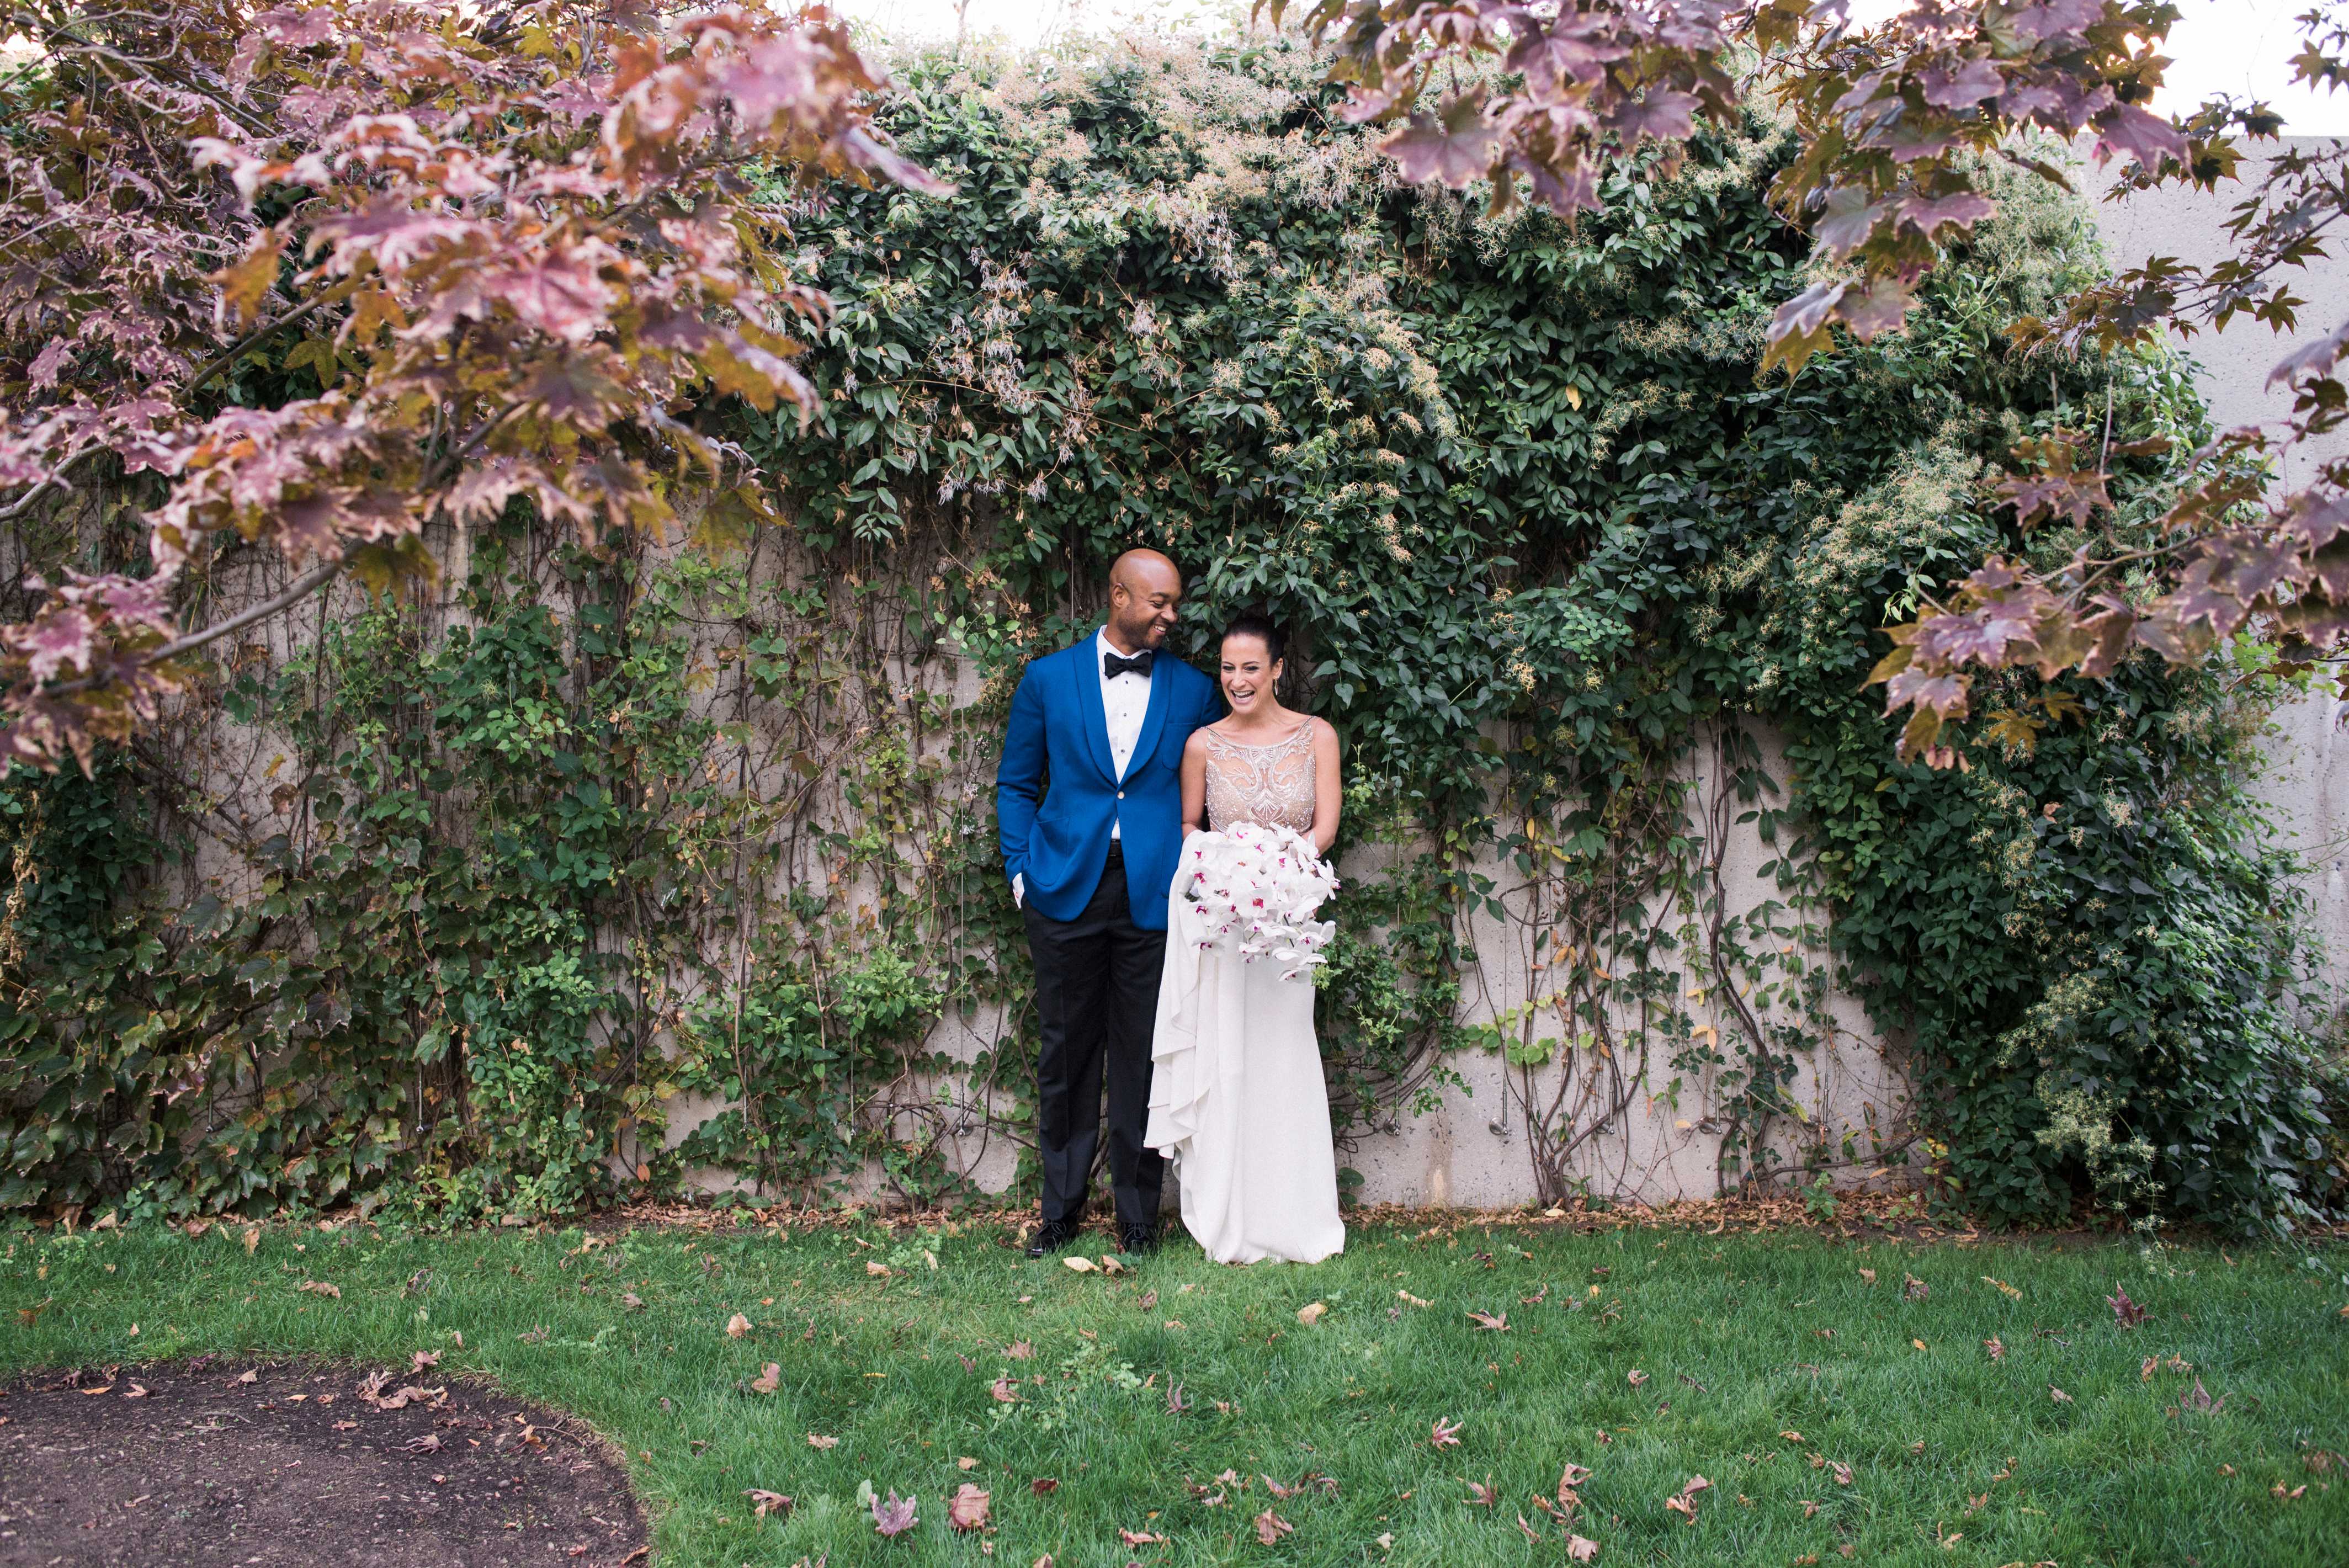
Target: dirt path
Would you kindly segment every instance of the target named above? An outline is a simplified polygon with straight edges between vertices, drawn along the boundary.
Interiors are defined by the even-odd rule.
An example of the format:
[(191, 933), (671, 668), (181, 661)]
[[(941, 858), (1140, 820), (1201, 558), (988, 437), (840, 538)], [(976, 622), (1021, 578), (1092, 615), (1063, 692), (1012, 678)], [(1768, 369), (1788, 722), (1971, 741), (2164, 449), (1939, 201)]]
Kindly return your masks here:
[(502, 1568), (506, 1565), (614, 1568), (645, 1563), (647, 1533), (621, 1469), (593, 1436), (558, 1414), (442, 1377), (430, 1368), (384, 1375), (370, 1396), (361, 1369), (319, 1364), (202, 1359), (118, 1370), (36, 1374), (0, 1393), (0, 1568), (143, 1568), (151, 1564), (321, 1568)]

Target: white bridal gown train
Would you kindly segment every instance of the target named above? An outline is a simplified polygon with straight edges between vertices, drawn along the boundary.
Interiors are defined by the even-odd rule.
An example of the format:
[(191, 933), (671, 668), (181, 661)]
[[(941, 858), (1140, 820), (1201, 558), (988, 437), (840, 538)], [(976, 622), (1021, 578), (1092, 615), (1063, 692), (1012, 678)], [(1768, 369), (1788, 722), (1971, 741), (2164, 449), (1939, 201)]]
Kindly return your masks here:
[[(1247, 962), (1226, 949), (1202, 950), (1205, 919), (1179, 892), (1185, 872), (1177, 869), (1154, 1040), (1152, 1094), (1145, 1141), (1174, 1161), (1185, 1226), (1210, 1257), (1227, 1263), (1319, 1261), (1340, 1252), (1344, 1243), (1326, 1085), (1314, 1027), (1314, 990), (1309, 970), (1285, 980), (1276, 961)], [(1217, 829), (1247, 821), (1310, 831), (1315, 802), (1310, 724), (1268, 747), (1246, 747), (1208, 731), (1207, 819)]]

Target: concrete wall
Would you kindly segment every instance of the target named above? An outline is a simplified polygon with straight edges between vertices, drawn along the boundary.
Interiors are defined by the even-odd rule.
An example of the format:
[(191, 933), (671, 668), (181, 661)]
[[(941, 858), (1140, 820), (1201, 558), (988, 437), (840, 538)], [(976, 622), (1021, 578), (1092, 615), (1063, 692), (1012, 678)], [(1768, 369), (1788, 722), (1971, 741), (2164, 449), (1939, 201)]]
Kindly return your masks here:
[[(2309, 696), (2280, 711), (2266, 747), (2272, 767), (2260, 791), (2271, 808), (2280, 838), (2308, 860), (2314, 929), (2327, 945), (2327, 974), (2337, 991), (2349, 982), (2349, 743), (2341, 727), (2349, 706), (2328, 693)], [(2333, 253), (2283, 277), (2295, 295), (2305, 300), (2301, 331), (2279, 334), (2241, 319), (2220, 335), (2205, 331), (2175, 342), (2197, 362), (2197, 379), (2219, 427), (2261, 424), (2276, 428), (2291, 413), (2290, 393), (2267, 387), (2269, 372), (2310, 334), (2329, 332), (2349, 313), (2349, 254), (2336, 244)], [(2219, 261), (2229, 253), (2225, 222), (2266, 164), (2266, 158), (2244, 160), (2240, 181), (2209, 192), (2178, 187), (2112, 199), (2118, 167), (2088, 170), (2084, 192), (2095, 199), (2098, 223), (2114, 268), (2124, 270), (2161, 255), (2200, 265)], [(2287, 455), (2278, 477), (2286, 486), (2304, 483), (2316, 465), (2349, 453), (2349, 428)], [(2273, 150), (2337, 146), (2333, 139), (2285, 138)]]
[[(1431, 1113), (1370, 1139), (1342, 1160), (1363, 1174), (1366, 1201), (1483, 1207), (1531, 1202), (1538, 1196), (1522, 1103), (1527, 1092), (1543, 1100), (1558, 1087), (1561, 1068), (1544, 1069), (1526, 1082), (1499, 1057), (1474, 1054), (1454, 1063), (1464, 1081)], [(2325, 694), (2299, 700), (2279, 713), (2267, 744), (2272, 771), (2259, 784), (2281, 839), (2307, 857), (2314, 932), (2326, 944), (2330, 978), (2349, 979), (2349, 743), (2339, 724), (2348, 706)], [(1570, 1174), (1597, 1193), (1649, 1203), (1715, 1193), (1718, 1133), (1707, 1114), (1715, 1088), (1702, 1074), (1690, 1079), (1663, 1065), (1657, 1052), (1623, 1117), (1577, 1151)], [(1846, 1186), (1900, 1178), (1869, 1155), (1879, 1140), (1896, 1140), (1905, 1128), (1910, 1091), (1895, 1050), (1875, 1036), (1857, 1002), (1831, 985), (1795, 1088), (1810, 1125), (1797, 1130), (1806, 1141), (1850, 1142), (1860, 1158), (1836, 1176)], [(2206, 263), (2224, 255), (2223, 222), (2242, 188), (2213, 193), (2170, 190), (2107, 201), (2116, 170), (2086, 170), (2084, 182), (2116, 269), (2158, 254)], [(2224, 335), (2200, 334), (2179, 346), (2198, 361), (2198, 377), (2220, 426), (2279, 419), (2290, 403), (2265, 387), (2269, 368), (2294, 347), (2295, 336), (2240, 322)], [(1480, 918), (1472, 926), (1479, 960), (1464, 1021), (1487, 1023), (1537, 995), (1543, 982), (1516, 927)], [(1755, 871), (1772, 853), (1733, 814), (1720, 853), (1729, 903), (1742, 913), (1772, 894)], [(2349, 258), (2321, 260), (2292, 284), (2311, 302), (2308, 326), (2323, 332), (2349, 296)], [(1001, 1140), (972, 1151), (974, 1175), (990, 1188), (1009, 1180), (1014, 1153)], [(977, 1033), (957, 1021), (940, 1026), (938, 1046), (966, 1054), (996, 1021), (984, 1019)], [(2329, 447), (2294, 456), (2282, 477), (2298, 480), (2320, 457), (2349, 449), (2349, 437), (2336, 437)], [(1771, 736), (1760, 737), (1768, 766), (1783, 777)], [(1729, 1020), (1698, 1004), (1699, 1016), (1725, 1030)], [(1720, 786), (1700, 769), (1699, 796)]]

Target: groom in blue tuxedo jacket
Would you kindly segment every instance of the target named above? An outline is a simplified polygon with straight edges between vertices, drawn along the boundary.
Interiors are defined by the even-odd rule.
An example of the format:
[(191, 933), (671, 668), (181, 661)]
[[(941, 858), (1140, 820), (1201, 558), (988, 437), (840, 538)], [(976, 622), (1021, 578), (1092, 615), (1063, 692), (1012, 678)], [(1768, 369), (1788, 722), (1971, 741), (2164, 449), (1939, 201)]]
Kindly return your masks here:
[(1035, 967), (1040, 1039), (1037, 1071), (1043, 1225), (1027, 1250), (1035, 1258), (1064, 1246), (1077, 1234), (1100, 1135), (1102, 1090), (1108, 1094), (1108, 1166), (1122, 1250), (1139, 1253), (1154, 1243), (1163, 1181), (1163, 1156), (1143, 1144), (1152, 1073), (1152, 1040), (1167, 924), (1167, 898), (1182, 841), (1180, 765), (1191, 732), (1221, 716), (1217, 685), (1162, 649), (1177, 615), (1184, 583), (1173, 561), (1154, 551), (1133, 550), (1112, 563), (1108, 622), (1082, 644), (1030, 663), (1015, 695), (999, 776), (997, 801), (1004, 870), (1024, 916)]

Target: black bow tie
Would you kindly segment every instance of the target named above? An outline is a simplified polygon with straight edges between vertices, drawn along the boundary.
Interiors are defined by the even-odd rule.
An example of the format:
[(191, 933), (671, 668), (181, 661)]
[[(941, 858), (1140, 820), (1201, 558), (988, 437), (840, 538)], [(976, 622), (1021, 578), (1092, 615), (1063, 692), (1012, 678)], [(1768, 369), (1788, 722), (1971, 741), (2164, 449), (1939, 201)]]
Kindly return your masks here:
[(1154, 650), (1145, 649), (1125, 657), (1104, 649), (1103, 657), (1104, 678), (1113, 679), (1128, 672), (1148, 677), (1152, 671)]

